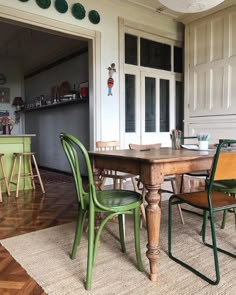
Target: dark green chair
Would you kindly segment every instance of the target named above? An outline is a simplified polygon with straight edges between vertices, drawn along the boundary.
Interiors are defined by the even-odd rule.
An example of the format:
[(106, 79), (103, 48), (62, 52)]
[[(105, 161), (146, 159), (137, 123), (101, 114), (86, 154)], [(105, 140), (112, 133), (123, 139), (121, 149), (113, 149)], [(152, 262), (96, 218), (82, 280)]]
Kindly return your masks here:
[[(93, 179), (93, 175), (89, 157), (85, 148), (79, 140), (73, 136), (65, 133), (61, 133), (60, 136), (61, 143), (71, 168), (74, 178), (74, 179), (78, 202), (78, 216), (74, 242), (71, 257), (73, 259), (75, 258), (78, 246), (80, 242), (82, 234), (86, 215), (88, 215), (88, 245), (87, 268), (87, 272), (85, 288), (90, 290), (92, 279), (92, 269), (95, 262), (98, 243), (100, 235), (104, 226), (110, 219), (116, 215), (118, 215), (120, 240), (122, 252), (126, 252), (124, 238), (123, 223), (122, 214), (132, 214), (134, 221), (134, 228), (135, 246), (137, 263), (139, 271), (143, 271), (143, 266), (141, 258), (140, 245), (140, 234), (139, 230), (140, 216), (140, 206), (143, 200), (142, 195), (134, 191), (120, 190), (114, 190), (98, 191), (96, 192)], [(81, 159), (84, 160), (87, 170), (88, 178), (88, 190), (84, 192), (80, 170)], [(95, 232), (95, 213), (106, 213), (106, 216), (100, 225), (98, 230)]]
[[(215, 181), (213, 184), (213, 189), (221, 192), (229, 194), (231, 197), (235, 197), (236, 193), (236, 179), (226, 179), (228, 180), (223, 180)], [(223, 230), (225, 227), (225, 225), (228, 212), (231, 211), (231, 210), (224, 210), (223, 213), (223, 217), (221, 227)], [(235, 207), (232, 211), (235, 215), (235, 225), (236, 223), (236, 211)]]
[[(170, 258), (188, 269), (209, 283), (215, 285), (219, 283), (220, 279), (220, 273), (218, 259), (218, 251), (231, 256), (231, 257), (236, 258), (236, 254), (217, 247), (216, 234), (215, 232), (214, 217), (215, 212), (217, 212), (236, 208), (236, 199), (222, 192), (213, 190), (213, 185), (216, 181), (236, 178), (236, 151), (226, 152), (222, 150), (223, 144), (236, 143), (236, 140), (227, 140), (218, 145), (212, 167), (211, 174), (208, 180), (209, 185), (205, 191), (185, 193), (176, 194), (170, 197), (169, 202), (168, 240), (168, 254)], [(181, 260), (172, 254), (172, 205), (180, 203), (178, 204), (186, 203), (197, 208), (202, 209), (204, 213), (204, 218), (202, 230), (202, 240), (205, 245), (211, 247), (213, 251), (215, 270), (215, 279), (211, 279), (185, 262)], [(208, 219), (208, 214), (210, 220), (212, 244), (206, 243), (206, 226)], [(202, 260), (200, 256), (198, 260)]]

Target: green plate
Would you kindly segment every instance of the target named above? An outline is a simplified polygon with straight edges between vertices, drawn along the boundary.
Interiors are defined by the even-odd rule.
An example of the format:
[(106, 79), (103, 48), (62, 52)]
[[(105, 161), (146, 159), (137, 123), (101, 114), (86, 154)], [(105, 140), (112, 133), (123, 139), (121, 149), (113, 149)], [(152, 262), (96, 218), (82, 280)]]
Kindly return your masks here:
[(28, 0), (20, 0), (18, 1), (25, 2), (30, 1)]
[(45, 9), (49, 8), (51, 4), (51, 0), (36, 0), (36, 2), (40, 8)]
[(94, 24), (98, 24), (100, 21), (100, 17), (99, 13), (95, 10), (91, 10), (89, 13), (88, 17), (89, 17), (90, 22)]
[(55, 7), (58, 12), (63, 13), (67, 12), (68, 8), (68, 3), (64, 0), (56, 0), (55, 3)]
[(80, 20), (81, 20), (85, 17), (86, 13), (85, 9), (83, 5), (79, 3), (75, 3), (72, 7), (72, 13), (74, 17)]

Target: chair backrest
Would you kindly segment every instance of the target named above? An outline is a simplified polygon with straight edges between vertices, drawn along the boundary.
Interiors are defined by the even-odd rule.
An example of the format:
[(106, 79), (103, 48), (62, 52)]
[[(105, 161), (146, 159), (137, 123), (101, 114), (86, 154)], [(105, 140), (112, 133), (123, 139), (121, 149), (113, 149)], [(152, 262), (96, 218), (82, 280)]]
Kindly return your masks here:
[[(91, 201), (91, 196), (93, 199), (97, 197), (96, 196), (95, 188), (93, 179), (93, 175), (90, 161), (89, 156), (86, 149), (83, 145), (78, 139), (71, 135), (66, 133), (61, 133), (60, 138), (63, 149), (68, 160), (73, 174), (76, 190), (78, 200), (83, 210), (86, 206), (86, 202)], [(79, 158), (78, 156), (79, 152), (82, 156), (82, 158), (85, 162), (86, 167), (88, 176), (88, 182), (89, 182), (88, 186), (90, 199), (88, 200), (88, 193), (84, 191), (81, 175), (80, 170)]]
[(209, 182), (208, 191), (210, 192), (212, 191), (213, 183), (214, 181), (219, 180), (232, 179), (236, 179), (236, 150), (232, 150), (227, 152), (224, 152), (224, 147), (236, 143), (236, 140), (223, 140), (218, 146), (216, 152), (212, 166), (210, 178), (209, 176)]
[(141, 144), (143, 145), (139, 144), (129, 144), (129, 148), (132, 150), (144, 151), (147, 150), (160, 149), (161, 147), (161, 143), (158, 143), (154, 144)]
[(114, 150), (119, 149), (120, 145), (119, 141), (97, 141), (96, 144), (96, 149), (99, 151), (110, 150)]

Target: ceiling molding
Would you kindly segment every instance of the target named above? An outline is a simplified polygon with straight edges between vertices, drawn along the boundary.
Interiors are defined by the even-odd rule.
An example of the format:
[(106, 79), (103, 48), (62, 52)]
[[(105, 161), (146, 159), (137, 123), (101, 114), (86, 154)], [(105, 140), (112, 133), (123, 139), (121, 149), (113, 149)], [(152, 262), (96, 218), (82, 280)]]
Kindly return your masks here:
[(234, 0), (225, 0), (224, 2), (217, 6), (209, 10), (199, 13), (190, 14), (186, 14), (181, 17), (180, 17), (175, 20), (182, 22), (183, 24), (187, 24), (191, 22), (195, 21), (204, 17), (211, 15), (220, 11), (236, 5), (236, 1)]

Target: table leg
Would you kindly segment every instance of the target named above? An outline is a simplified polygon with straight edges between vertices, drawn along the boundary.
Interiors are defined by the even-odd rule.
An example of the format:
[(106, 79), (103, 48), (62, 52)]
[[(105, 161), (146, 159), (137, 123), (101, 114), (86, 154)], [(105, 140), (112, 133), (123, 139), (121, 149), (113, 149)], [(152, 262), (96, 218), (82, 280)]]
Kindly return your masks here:
[(146, 208), (147, 229), (148, 239), (147, 250), (146, 254), (149, 260), (150, 266), (150, 280), (153, 281), (157, 281), (157, 265), (160, 253), (159, 238), (160, 234), (160, 230), (161, 210), (159, 205), (160, 201), (160, 195), (158, 192), (159, 188), (160, 190), (160, 185), (146, 185), (147, 192), (145, 198), (148, 204)]

